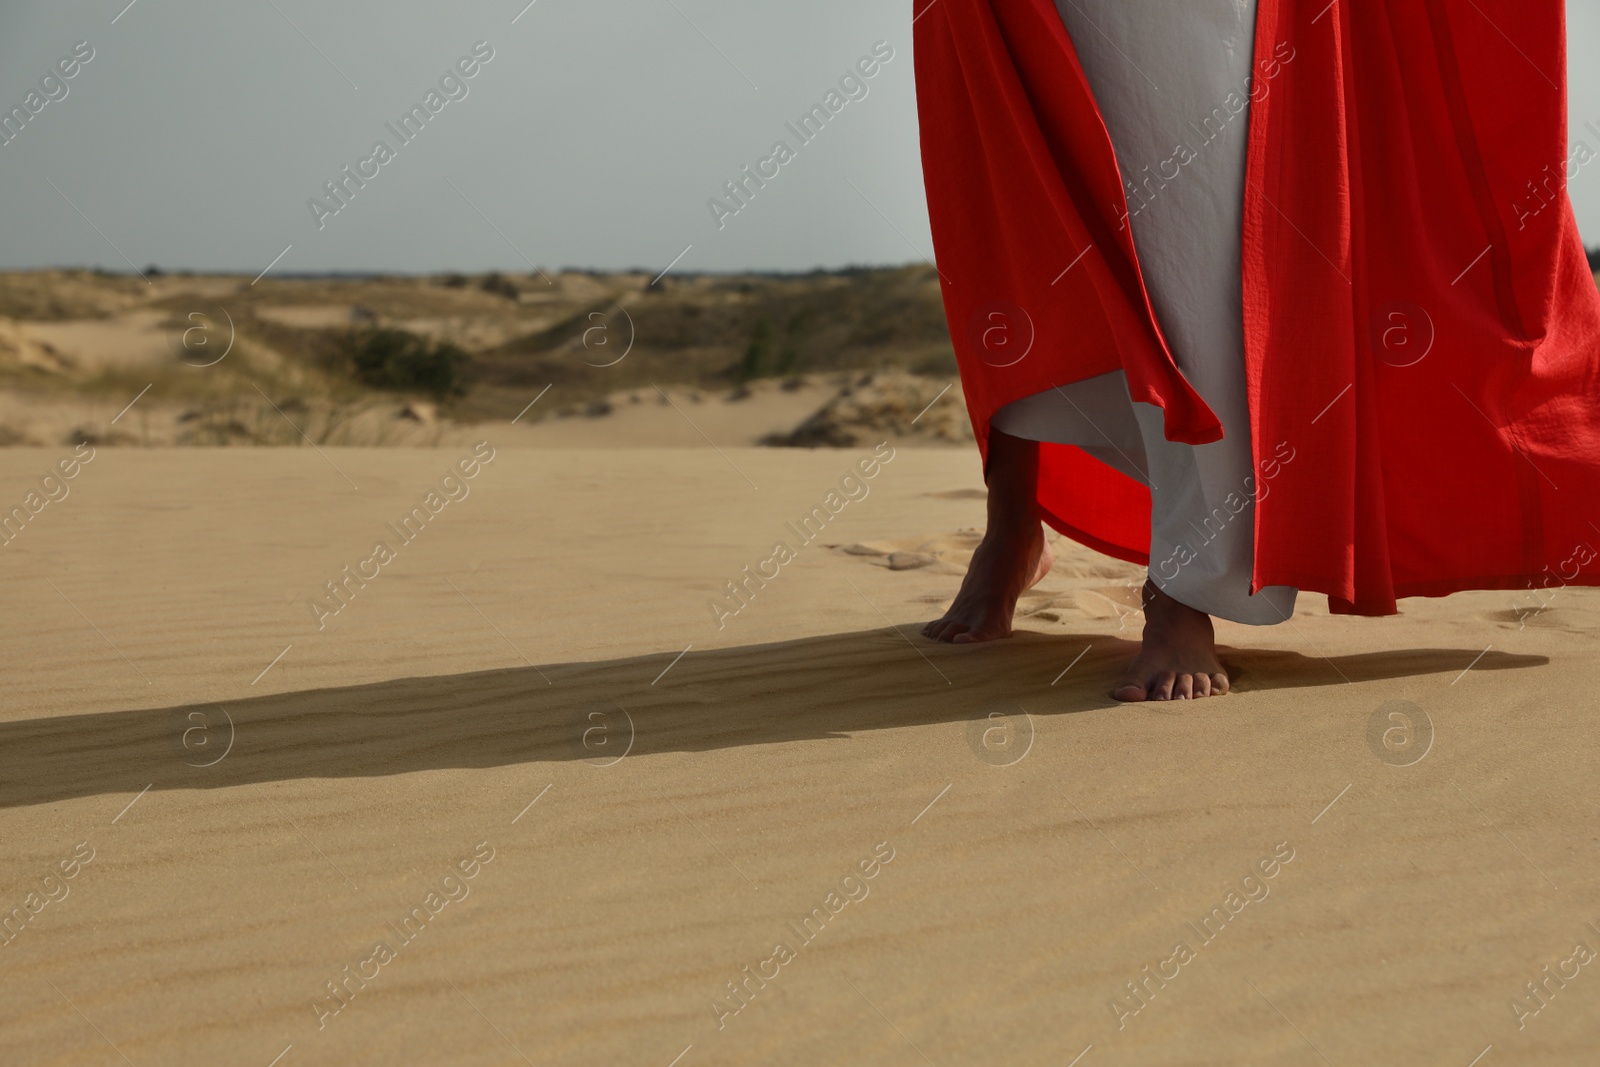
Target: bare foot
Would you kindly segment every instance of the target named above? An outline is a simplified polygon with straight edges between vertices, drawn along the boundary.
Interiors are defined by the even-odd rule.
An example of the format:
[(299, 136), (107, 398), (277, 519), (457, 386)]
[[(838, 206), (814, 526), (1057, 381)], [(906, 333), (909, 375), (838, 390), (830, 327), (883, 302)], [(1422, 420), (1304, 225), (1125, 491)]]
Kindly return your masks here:
[(949, 643), (973, 643), (1010, 637), (1015, 606), (1020, 594), (1041, 580), (1050, 570), (1053, 558), (1038, 521), (1029, 521), (1019, 527), (991, 524), (973, 556), (961, 587), (952, 605), (942, 617), (925, 625), (923, 636)]
[(1215, 654), (1214, 631), (1210, 616), (1176, 601), (1147, 580), (1143, 592), (1146, 619), (1141, 648), (1111, 695), (1119, 701), (1186, 699), (1227, 694), (1230, 680)]
[(991, 426), (985, 475), (987, 487), (987, 523), (985, 535), (973, 556), (957, 597), (943, 616), (924, 627), (923, 635), (947, 643), (974, 643), (1012, 636), (1012, 617), (1020, 594), (1042, 579), (1052, 566), (1052, 557), (1041, 528), (1041, 514), (1036, 501), (1039, 455), (1039, 442), (1011, 436)]

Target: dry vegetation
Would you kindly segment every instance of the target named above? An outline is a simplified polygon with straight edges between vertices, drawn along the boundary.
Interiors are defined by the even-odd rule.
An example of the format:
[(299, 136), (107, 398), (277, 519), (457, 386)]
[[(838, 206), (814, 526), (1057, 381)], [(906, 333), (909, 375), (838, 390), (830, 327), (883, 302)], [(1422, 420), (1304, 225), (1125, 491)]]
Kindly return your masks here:
[[(428, 443), (442, 426), (508, 419), (548, 385), (551, 398), (527, 418), (609, 414), (613, 398), (672, 385), (737, 401), (762, 379), (828, 385), (840, 400), (877, 374), (888, 392), (873, 405), (838, 405), (815, 417), (906, 424), (914, 414), (894, 407), (936, 395), (956, 374), (934, 270), (918, 266), (789, 275), (671, 275), (653, 284), (644, 273), (568, 272), (524, 275), (262, 278), (157, 273), (150, 280), (89, 270), (0, 273), (0, 444), (45, 444), (76, 440), (141, 444)], [(215, 366), (192, 366), (227, 341), (219, 327), (209, 349), (192, 345), (187, 363), (176, 344), (208, 302), (222, 307), (231, 323), (234, 346)], [(850, 438), (848, 430), (794, 432), (774, 427), (772, 443), (827, 444)], [(960, 440), (968, 431), (944, 418), (929, 437)], [(120, 408), (149, 385), (135, 412), (112, 423)]]

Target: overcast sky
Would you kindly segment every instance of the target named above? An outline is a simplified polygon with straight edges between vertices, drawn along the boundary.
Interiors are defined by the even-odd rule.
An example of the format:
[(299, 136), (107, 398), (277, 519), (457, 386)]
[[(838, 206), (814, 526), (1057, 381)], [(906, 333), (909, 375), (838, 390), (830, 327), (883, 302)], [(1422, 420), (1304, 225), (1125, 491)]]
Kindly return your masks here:
[[(9, 111), (81, 40), (94, 52), (13, 141), (0, 148), (0, 267), (88, 265), (258, 272), (281, 253), (276, 270), (473, 271), (540, 267), (663, 268), (681, 253), (683, 270), (803, 269), (914, 260), (931, 253), (917, 148), (909, 0), (535, 0), (453, 0), (448, 4), (409, 0), (134, 0), (0, 2), (0, 106)], [(1583, 125), (1600, 117), (1600, 2), (1569, 3), (1572, 134), (1600, 152), (1600, 139)], [(802, 146), (787, 129), (881, 40), (894, 51), (816, 141)], [(744, 168), (767, 158), (780, 138), (798, 150), (746, 207), (719, 227), (705, 204)], [(1600, 245), (1600, 165), (1590, 165), (1570, 185), (1588, 242)], [(346, 167), (373, 175), (336, 214), (314, 219), (308, 198), (337, 206), (322, 189)], [(386, 129), (431, 90), (445, 103), (409, 145)], [(469, 77), (440, 88), (441, 78), (481, 40), (494, 54)], [(392, 160), (366, 162), (380, 138), (396, 148)]]

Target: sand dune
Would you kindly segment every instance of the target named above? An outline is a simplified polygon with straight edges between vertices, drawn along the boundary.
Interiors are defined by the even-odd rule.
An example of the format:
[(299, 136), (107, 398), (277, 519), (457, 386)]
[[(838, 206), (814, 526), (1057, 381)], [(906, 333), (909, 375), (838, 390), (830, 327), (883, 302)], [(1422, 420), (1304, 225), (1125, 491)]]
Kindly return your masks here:
[[(1225, 700), (1119, 707), (1105, 693), (1138, 634), (1135, 568), (1059, 541), (1057, 568), (1024, 603), (1016, 639), (977, 649), (923, 643), (915, 630), (953, 594), (983, 515), (977, 463), (970, 451), (903, 448), (719, 628), (710, 606), (872, 449), (532, 448), (489, 426), (495, 456), (405, 544), (391, 532), (471, 449), (464, 441), (435, 449), (103, 450), (0, 551), (11, 596), (0, 750), (5, 991), (0, 1007), (0, 1063), (402, 1063), (671, 1064), (1027, 1064), (1446, 1063), (1572, 1064), (1592, 1058), (1600, 972), (1575, 960), (1574, 941), (1600, 949), (1593, 772), (1600, 593), (1558, 589), (1539, 610), (1507, 592), (1408, 602), (1394, 620), (1333, 618), (1309, 596), (1290, 627), (1218, 626), (1238, 688)], [(18, 504), (67, 449), (10, 450), (0, 505)], [(311, 606), (384, 540), (397, 542), (376, 576), (344, 585), (345, 604), (323, 630)]]

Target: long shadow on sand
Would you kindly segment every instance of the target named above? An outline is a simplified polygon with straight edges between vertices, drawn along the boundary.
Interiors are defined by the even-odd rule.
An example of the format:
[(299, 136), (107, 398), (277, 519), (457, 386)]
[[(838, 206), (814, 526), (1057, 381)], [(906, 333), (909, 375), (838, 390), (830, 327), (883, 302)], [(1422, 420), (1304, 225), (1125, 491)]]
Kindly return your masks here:
[[(0, 807), (19, 807), (110, 793), (220, 787), (305, 778), (375, 777), (435, 769), (496, 767), (531, 762), (613, 758), (631, 742), (630, 757), (849, 736), (852, 732), (960, 721), (1018, 705), (1037, 716), (1113, 707), (1106, 690), (1136, 645), (1105, 635), (1044, 636), (1026, 633), (993, 645), (963, 648), (938, 646), (885, 629), (689, 654), (663, 674), (672, 654), (388, 681), (176, 707), (109, 712), (0, 723)], [(1289, 652), (1227, 652), (1242, 690), (1272, 690), (1460, 671), (1479, 653), (1475, 648), (1383, 651), (1324, 660)], [(1478, 671), (1539, 666), (1546, 657), (1489, 652), (1473, 666)]]

